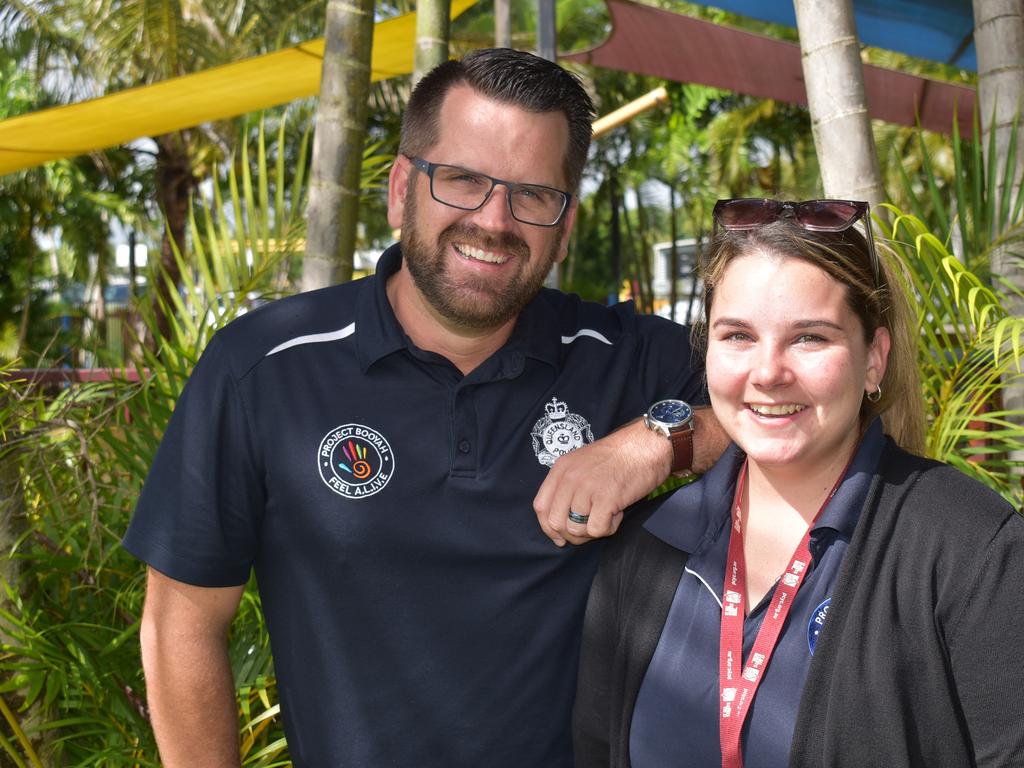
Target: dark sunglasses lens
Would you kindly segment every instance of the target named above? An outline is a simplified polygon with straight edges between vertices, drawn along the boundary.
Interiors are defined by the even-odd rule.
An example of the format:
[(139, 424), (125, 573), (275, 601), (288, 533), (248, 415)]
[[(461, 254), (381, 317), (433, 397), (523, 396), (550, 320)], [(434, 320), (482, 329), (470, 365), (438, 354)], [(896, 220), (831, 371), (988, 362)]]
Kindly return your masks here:
[(781, 209), (781, 205), (778, 201), (766, 199), (736, 199), (720, 202), (715, 209), (715, 216), (720, 225), (727, 229), (743, 229), (752, 228), (766, 224), (774, 220), (778, 215)]
[(859, 207), (848, 202), (835, 200), (821, 200), (817, 201), (809, 201), (798, 204), (796, 208), (796, 216), (799, 223), (805, 227), (831, 231), (841, 231), (852, 225), (863, 212)]

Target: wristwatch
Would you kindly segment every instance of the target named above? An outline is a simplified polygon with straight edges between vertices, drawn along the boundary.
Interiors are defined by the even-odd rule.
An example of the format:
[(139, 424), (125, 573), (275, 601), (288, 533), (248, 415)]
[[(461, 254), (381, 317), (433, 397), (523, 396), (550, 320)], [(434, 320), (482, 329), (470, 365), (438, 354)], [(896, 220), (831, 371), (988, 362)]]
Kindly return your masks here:
[(650, 429), (667, 437), (672, 444), (674, 456), (672, 467), (672, 473), (678, 476), (686, 476), (692, 471), (693, 457), (693, 409), (688, 403), (677, 399), (665, 399), (653, 403), (644, 415), (644, 423)]

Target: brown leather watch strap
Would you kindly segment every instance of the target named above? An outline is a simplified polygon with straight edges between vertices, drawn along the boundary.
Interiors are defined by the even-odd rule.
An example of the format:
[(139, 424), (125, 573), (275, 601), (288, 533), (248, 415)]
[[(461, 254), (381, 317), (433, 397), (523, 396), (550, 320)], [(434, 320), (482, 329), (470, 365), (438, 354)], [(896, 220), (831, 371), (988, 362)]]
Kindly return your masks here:
[(674, 457), (671, 471), (673, 475), (684, 477), (692, 473), (693, 457), (693, 436), (694, 432), (692, 423), (684, 429), (671, 433), (668, 438), (672, 444)]

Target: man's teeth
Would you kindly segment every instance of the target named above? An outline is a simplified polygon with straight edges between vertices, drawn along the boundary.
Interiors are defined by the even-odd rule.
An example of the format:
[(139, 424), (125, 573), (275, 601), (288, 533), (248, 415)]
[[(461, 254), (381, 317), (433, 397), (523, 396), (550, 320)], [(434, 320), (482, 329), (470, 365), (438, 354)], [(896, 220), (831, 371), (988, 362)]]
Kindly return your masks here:
[(462, 244), (454, 246), (455, 250), (464, 257), (493, 264), (503, 264), (506, 260), (505, 256), (478, 248)]
[(749, 407), (756, 413), (760, 415), (773, 416), (780, 416), (789, 415), (803, 410), (805, 406), (795, 404), (777, 405), (751, 404)]

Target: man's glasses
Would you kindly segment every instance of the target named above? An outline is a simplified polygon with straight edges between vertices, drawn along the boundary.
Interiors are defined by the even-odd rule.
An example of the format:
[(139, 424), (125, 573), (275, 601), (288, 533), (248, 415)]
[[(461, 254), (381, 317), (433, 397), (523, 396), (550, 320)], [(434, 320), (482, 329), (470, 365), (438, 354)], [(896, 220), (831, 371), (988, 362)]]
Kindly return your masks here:
[(452, 165), (431, 163), (419, 157), (408, 157), (414, 166), (428, 175), (433, 199), (447, 206), (469, 211), (479, 210), (487, 201), (496, 185), (504, 185), (509, 192), (506, 196), (511, 214), (516, 220), (527, 224), (549, 227), (559, 224), (572, 196), (568, 193), (551, 187), (532, 184), (524, 184), (498, 179), (479, 172)]
[(749, 230), (769, 224), (785, 217), (791, 218), (801, 228), (812, 231), (843, 232), (862, 218), (876, 285), (880, 283), (880, 270), (869, 218), (869, 206), (868, 202), (826, 199), (797, 202), (760, 198), (738, 198), (718, 200), (713, 211), (713, 220), (716, 226), (720, 226), (727, 230)]

